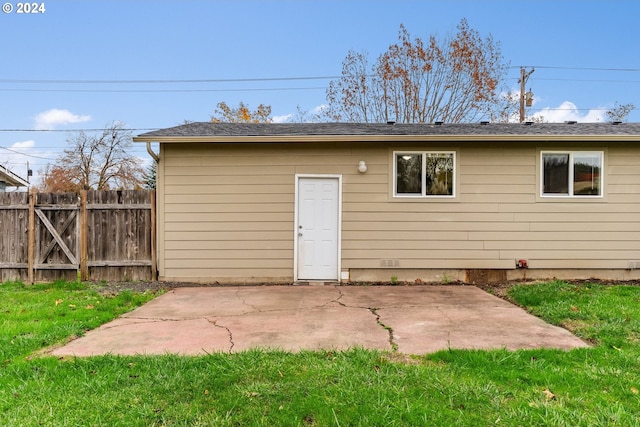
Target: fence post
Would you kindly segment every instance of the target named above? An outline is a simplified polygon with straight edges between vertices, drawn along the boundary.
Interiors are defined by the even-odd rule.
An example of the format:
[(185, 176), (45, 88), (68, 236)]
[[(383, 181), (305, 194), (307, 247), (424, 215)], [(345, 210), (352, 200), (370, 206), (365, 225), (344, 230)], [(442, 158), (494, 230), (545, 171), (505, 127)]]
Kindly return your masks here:
[(33, 285), (35, 281), (35, 207), (37, 195), (37, 192), (33, 187), (29, 193), (29, 206), (28, 229), (28, 282)]
[(88, 256), (88, 238), (87, 207), (87, 190), (80, 190), (80, 224), (79, 228), (80, 238), (80, 278), (82, 282), (88, 280), (89, 276), (87, 260)]

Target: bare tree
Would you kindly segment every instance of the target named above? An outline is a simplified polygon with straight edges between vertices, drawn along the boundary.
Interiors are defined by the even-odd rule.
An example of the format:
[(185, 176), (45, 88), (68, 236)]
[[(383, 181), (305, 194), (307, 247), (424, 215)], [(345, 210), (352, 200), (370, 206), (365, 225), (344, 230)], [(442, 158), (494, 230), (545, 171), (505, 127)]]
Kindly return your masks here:
[(397, 43), (392, 45), (370, 67), (367, 54), (350, 51), (344, 60), (341, 78), (330, 82), (326, 95), (328, 103), (326, 113), (328, 120), (355, 122), (384, 122), (392, 120), (401, 123), (421, 123), (437, 121), (456, 122), (471, 121), (480, 117), (496, 117), (500, 108), (499, 88), (503, 82), (507, 64), (503, 63), (499, 45), (490, 37), (482, 38), (477, 31), (470, 28), (468, 23), (464, 18), (457, 27), (457, 34), (442, 41), (432, 35), (426, 43), (419, 38), (412, 38), (406, 28), (401, 24)]
[(44, 189), (48, 191), (76, 191), (80, 189), (95, 189), (100, 190), (116, 188), (132, 189), (140, 186), (144, 172), (139, 159), (129, 153), (132, 143), (131, 132), (125, 129), (123, 122), (112, 122), (105, 127), (101, 134), (90, 135), (83, 131), (70, 137), (67, 141), (69, 145), (51, 168), (47, 168), (49, 172), (43, 179)]
[(327, 117), (322, 113), (324, 106), (320, 106), (312, 110), (304, 110), (300, 105), (296, 105), (296, 113), (292, 115), (286, 122), (293, 123), (316, 123), (326, 121)]
[(630, 103), (626, 104), (620, 104), (616, 101), (613, 107), (609, 110), (605, 112), (605, 116), (609, 122), (622, 122), (627, 121), (629, 113), (632, 111), (636, 108), (634, 104)]

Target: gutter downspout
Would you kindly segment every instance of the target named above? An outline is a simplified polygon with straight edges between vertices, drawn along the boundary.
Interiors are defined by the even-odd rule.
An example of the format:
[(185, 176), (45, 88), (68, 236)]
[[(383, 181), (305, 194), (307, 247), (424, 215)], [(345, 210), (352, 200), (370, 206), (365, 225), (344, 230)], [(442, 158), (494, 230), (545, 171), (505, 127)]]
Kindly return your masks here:
[[(157, 204), (156, 193), (154, 190), (151, 194), (151, 272), (152, 280), (158, 280), (158, 239), (157, 216)], [(159, 159), (160, 161), (159, 155), (154, 152), (151, 148), (151, 144), (148, 140), (146, 143), (146, 148), (148, 153), (159, 166)], [(156, 181), (157, 179), (157, 173), (156, 175)]]
[(148, 140), (146, 143), (146, 147), (147, 151), (152, 158), (153, 158), (156, 163), (157, 164), (158, 164), (160, 159), (158, 155), (151, 149), (151, 144)]

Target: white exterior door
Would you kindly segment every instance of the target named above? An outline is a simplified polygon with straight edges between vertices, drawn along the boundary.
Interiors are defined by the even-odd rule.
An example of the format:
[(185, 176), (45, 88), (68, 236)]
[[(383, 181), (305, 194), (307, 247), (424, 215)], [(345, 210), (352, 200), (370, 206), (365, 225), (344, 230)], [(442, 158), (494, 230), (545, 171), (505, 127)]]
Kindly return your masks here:
[(298, 176), (297, 181), (296, 208), (297, 212), (296, 223), (296, 280), (339, 280), (340, 232), (340, 177), (328, 176)]

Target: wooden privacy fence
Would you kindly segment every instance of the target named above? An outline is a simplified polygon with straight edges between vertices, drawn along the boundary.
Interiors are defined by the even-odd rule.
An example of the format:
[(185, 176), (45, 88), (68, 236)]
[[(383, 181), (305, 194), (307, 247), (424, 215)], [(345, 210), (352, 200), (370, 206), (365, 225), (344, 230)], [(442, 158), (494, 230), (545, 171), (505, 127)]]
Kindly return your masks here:
[(126, 280), (153, 280), (157, 277), (155, 242), (155, 192), (144, 190), (82, 191), (78, 193), (52, 193), (22, 192), (0, 193), (0, 282), (11, 280), (22, 280), (30, 283), (62, 279), (69, 280), (95, 280), (121, 281)]

